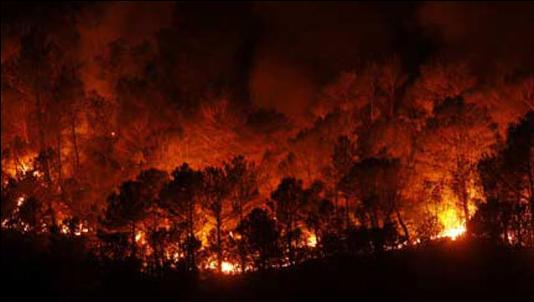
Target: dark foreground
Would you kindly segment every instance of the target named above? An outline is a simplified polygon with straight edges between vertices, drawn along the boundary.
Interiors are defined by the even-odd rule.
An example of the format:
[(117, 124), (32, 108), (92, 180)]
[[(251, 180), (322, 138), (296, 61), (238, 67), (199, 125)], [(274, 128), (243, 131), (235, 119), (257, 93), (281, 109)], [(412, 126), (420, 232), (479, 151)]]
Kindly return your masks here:
[(172, 271), (157, 279), (144, 276), (125, 264), (102, 264), (85, 254), (78, 246), (80, 242), (70, 240), (59, 240), (52, 242), (36, 242), (10, 233), (2, 232), (1, 242), (2, 266), (2, 283), (1, 293), (3, 301), (258, 301), (307, 301), (326, 300), (377, 301), (382, 298), (388, 301), (515, 301), (534, 301), (534, 251), (492, 247), (488, 244), (444, 241), (432, 245), (375, 256), (343, 256), (307, 262), (296, 267), (274, 272), (254, 273), (237, 276), (219, 276), (202, 274), (195, 277)]

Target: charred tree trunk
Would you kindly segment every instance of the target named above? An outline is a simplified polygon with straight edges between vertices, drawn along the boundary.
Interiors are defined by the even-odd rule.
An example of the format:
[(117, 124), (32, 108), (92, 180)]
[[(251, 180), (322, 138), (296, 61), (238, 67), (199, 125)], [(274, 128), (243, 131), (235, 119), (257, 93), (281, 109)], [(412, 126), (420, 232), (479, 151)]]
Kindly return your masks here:
[(222, 270), (222, 249), (221, 230), (222, 220), (220, 211), (219, 210), (216, 214), (216, 230), (217, 250), (217, 268), (220, 273)]
[(136, 235), (136, 231), (135, 222), (131, 222), (130, 225), (131, 236), (132, 246), (131, 245), (132, 253), (132, 258), (136, 258), (137, 254), (137, 250)]
[(195, 248), (193, 244), (195, 239), (194, 234), (194, 217), (193, 213), (194, 209), (194, 204), (191, 202), (188, 207), (188, 242), (187, 246), (188, 270), (192, 271), (196, 271)]
[[(532, 130), (529, 134), (528, 141), (529, 148), (527, 164), (529, 184), (530, 190), (530, 201), (531, 219), (534, 227), (534, 168), (533, 164), (534, 160), (534, 133)], [(528, 121), (529, 129), (534, 129), (534, 114), (528, 114)]]
[[(50, 173), (50, 167), (48, 157), (48, 151), (46, 145), (45, 135), (44, 128), (44, 124), (42, 108), (41, 97), (39, 90), (37, 88), (36, 95), (36, 102), (37, 116), (39, 139), (40, 151), (42, 155), (42, 160), (44, 177), (49, 189), (52, 189), (53, 187), (52, 181)], [(52, 227), (56, 227), (56, 219), (55, 214), (53, 210), (52, 204), (52, 200), (48, 197), (48, 214), (50, 215)]]
[(60, 192), (60, 197), (61, 195), (62, 200), (65, 200), (64, 196), (63, 185), (62, 163), (61, 152), (61, 130), (58, 130), (57, 137), (57, 157), (58, 177), (58, 184)]
[(348, 196), (344, 196), (345, 204), (345, 228), (348, 229), (350, 228), (350, 224), (349, 207), (349, 200)]
[(260, 257), (259, 264), (260, 269), (261, 271), (265, 270), (265, 269), (267, 265), (266, 257), (267, 253), (267, 247), (265, 243), (264, 242), (261, 246), (261, 249), (259, 257)]
[(403, 219), (397, 206), (396, 207), (396, 204), (394, 208), (397, 219), (402, 228), (406, 239), (409, 244), (410, 242), (409, 231)]
[(294, 265), (294, 259), (292, 243), (293, 240), (292, 235), (292, 231), (293, 227), (292, 218), (290, 218), (286, 226), (286, 243), (288, 247), (288, 259), (290, 264), (293, 265)]
[(337, 213), (338, 209), (338, 186), (336, 183), (334, 190), (334, 212)]
[(460, 197), (462, 205), (465, 220), (465, 224), (467, 225), (469, 218), (468, 199), (467, 189), (466, 186), (465, 181), (462, 181), (461, 188)]
[[(47, 152), (47, 150), (44, 129), (44, 125), (42, 109), (41, 98), (38, 92), (36, 96), (37, 118), (38, 123), (39, 143), (41, 152)], [(43, 165), (44, 171), (43, 171), (46, 182), (51, 186), (51, 180), (48, 156), (43, 156)]]
[(70, 125), (72, 145), (73, 145), (74, 157), (74, 175), (78, 175), (77, 174), (79, 167), (79, 154), (77, 142), (76, 130), (76, 126), (75, 124), (76, 122), (74, 114), (72, 114), (71, 119), (71, 125)]
[(463, 212), (465, 226), (467, 226), (469, 218), (468, 199), (467, 185), (469, 168), (467, 166), (467, 161), (460, 157), (457, 157), (456, 162), (457, 160), (456, 171), (457, 174), (456, 179), (456, 193), (460, 201)]
[[(239, 250), (240, 266), (243, 273), (245, 271), (246, 261), (246, 254), (244, 246), (243, 247), (243, 242), (239, 242)], [(242, 199), (238, 197), (237, 199), (238, 207), (239, 222), (243, 221), (243, 206)]]

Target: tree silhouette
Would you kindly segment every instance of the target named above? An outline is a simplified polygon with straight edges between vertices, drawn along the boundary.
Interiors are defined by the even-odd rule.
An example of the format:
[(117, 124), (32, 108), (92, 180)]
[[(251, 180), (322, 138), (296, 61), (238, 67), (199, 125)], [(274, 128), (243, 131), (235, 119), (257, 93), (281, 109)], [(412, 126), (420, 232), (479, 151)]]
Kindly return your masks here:
[(309, 188), (304, 191), (305, 207), (305, 224), (313, 233), (316, 239), (317, 243), (321, 244), (323, 236), (327, 234), (331, 234), (335, 231), (334, 226), (335, 218), (334, 207), (331, 201), (325, 198), (325, 184), (320, 181), (316, 181), (311, 184)]
[(238, 213), (240, 221), (243, 217), (245, 210), (246, 204), (254, 198), (258, 196), (258, 181), (256, 168), (253, 162), (248, 162), (244, 156), (240, 155), (232, 158), (230, 162), (225, 163), (224, 168), (226, 174), (231, 187), (231, 194), (234, 210)]
[[(339, 136), (334, 146), (332, 156), (332, 163), (334, 175), (334, 201), (336, 206), (338, 203), (338, 199), (339, 193), (341, 189), (339, 184), (341, 180), (350, 170), (350, 169), (357, 158), (357, 150), (355, 144), (346, 136)], [(349, 228), (350, 224), (350, 220), (349, 211), (350, 213), (349, 198), (345, 193), (344, 197), (345, 203), (344, 208), (344, 212), (345, 228)]]
[(285, 238), (285, 242), (288, 259), (290, 264), (295, 264), (294, 243), (296, 235), (298, 232), (297, 224), (303, 216), (303, 211), (305, 203), (304, 194), (301, 181), (291, 177), (287, 177), (282, 179), (279, 185), (275, 191), (271, 193), (271, 197), (274, 202), (275, 213), (277, 220), (283, 225), (283, 235)]
[(359, 201), (358, 211), (361, 224), (365, 227), (370, 221), (371, 233), (376, 241), (375, 248), (381, 249), (383, 245), (387, 241), (395, 240), (395, 236), (391, 237), (393, 225), (392, 214), (397, 212), (397, 219), (403, 224), (398, 207), (398, 203), (400, 196), (398, 171), (399, 173), (399, 161), (391, 159), (368, 158), (353, 165), (350, 172), (341, 180), (340, 187), (347, 195)]
[[(259, 195), (258, 188), (258, 177), (256, 168), (253, 162), (247, 162), (244, 156), (235, 156), (230, 162), (226, 163), (225, 164), (224, 168), (231, 187), (231, 195), (234, 212), (237, 212), (240, 221), (244, 219), (244, 214), (246, 211), (247, 204)], [(237, 241), (239, 255), (242, 269), (245, 267), (245, 252), (244, 247), (240, 246), (242, 242), (241, 241)]]
[(168, 211), (175, 219), (175, 224), (179, 225), (183, 223), (187, 229), (187, 233), (185, 245), (186, 251), (186, 265), (188, 270), (193, 271), (197, 270), (195, 255), (196, 251), (199, 247), (200, 243), (195, 236), (195, 214), (196, 206), (199, 201), (202, 188), (202, 174), (198, 171), (192, 169), (185, 163), (171, 172), (172, 180), (162, 188), (159, 198), (160, 206)]
[(149, 204), (147, 200), (142, 197), (142, 184), (138, 181), (127, 181), (121, 185), (118, 192), (115, 192), (108, 197), (104, 224), (112, 228), (117, 229), (128, 227), (130, 231), (128, 231), (130, 240), (131, 256), (136, 257), (137, 250), (136, 237), (136, 226), (137, 222), (147, 216)]
[(278, 248), (277, 244), (279, 235), (275, 222), (264, 209), (255, 208), (242, 220), (240, 222), (236, 230), (242, 237), (243, 242), (244, 241), (247, 253), (252, 257), (255, 264), (260, 270), (268, 268), (270, 261), (277, 253)]
[(222, 247), (222, 236), (223, 218), (223, 213), (226, 207), (226, 201), (231, 189), (230, 183), (224, 170), (216, 167), (208, 167), (202, 171), (203, 183), (203, 205), (207, 210), (215, 219), (215, 234), (216, 238), (215, 247), (217, 258), (217, 268), (219, 272), (222, 270), (223, 252)]
[(480, 237), (485, 237), (497, 243), (507, 243), (519, 245), (527, 244), (534, 241), (534, 234), (532, 230), (534, 226), (533, 182), (532, 149), (534, 144), (532, 135), (532, 120), (534, 113), (530, 112), (519, 123), (510, 127), (506, 143), (502, 149), (493, 156), (485, 158), (478, 163), (478, 170), (487, 200), (487, 204), (481, 205), (470, 223), (470, 232)]

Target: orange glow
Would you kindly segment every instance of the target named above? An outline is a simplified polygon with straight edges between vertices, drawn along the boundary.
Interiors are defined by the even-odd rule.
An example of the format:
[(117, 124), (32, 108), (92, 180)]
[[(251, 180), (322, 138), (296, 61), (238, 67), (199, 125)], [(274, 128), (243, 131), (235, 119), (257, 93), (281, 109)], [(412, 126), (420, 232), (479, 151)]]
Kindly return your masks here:
[(2, 160), (3, 169), (6, 173), (12, 177), (15, 177), (18, 173), (25, 174), (32, 170), (34, 165), (33, 160), (36, 155), (34, 154), (30, 154), (28, 155), (22, 156), (16, 159), (6, 160), (7, 161)]

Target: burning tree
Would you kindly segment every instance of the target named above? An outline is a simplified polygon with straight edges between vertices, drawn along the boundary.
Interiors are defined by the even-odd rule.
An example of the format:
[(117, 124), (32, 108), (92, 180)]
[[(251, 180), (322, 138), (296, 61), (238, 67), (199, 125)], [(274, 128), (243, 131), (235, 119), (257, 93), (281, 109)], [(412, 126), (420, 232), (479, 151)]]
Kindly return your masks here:
[(435, 109), (433, 118), (429, 119), (425, 129), (416, 155), (419, 167), (427, 178), (436, 181), (444, 181), (454, 193), (458, 199), (459, 206), (462, 210), (464, 223), (470, 218), (470, 205), (473, 186), (476, 182), (476, 165), (483, 155), (490, 153), (497, 138), (496, 129), (487, 116), (485, 110), (474, 104), (467, 104), (460, 98), (456, 99), (449, 99)]

